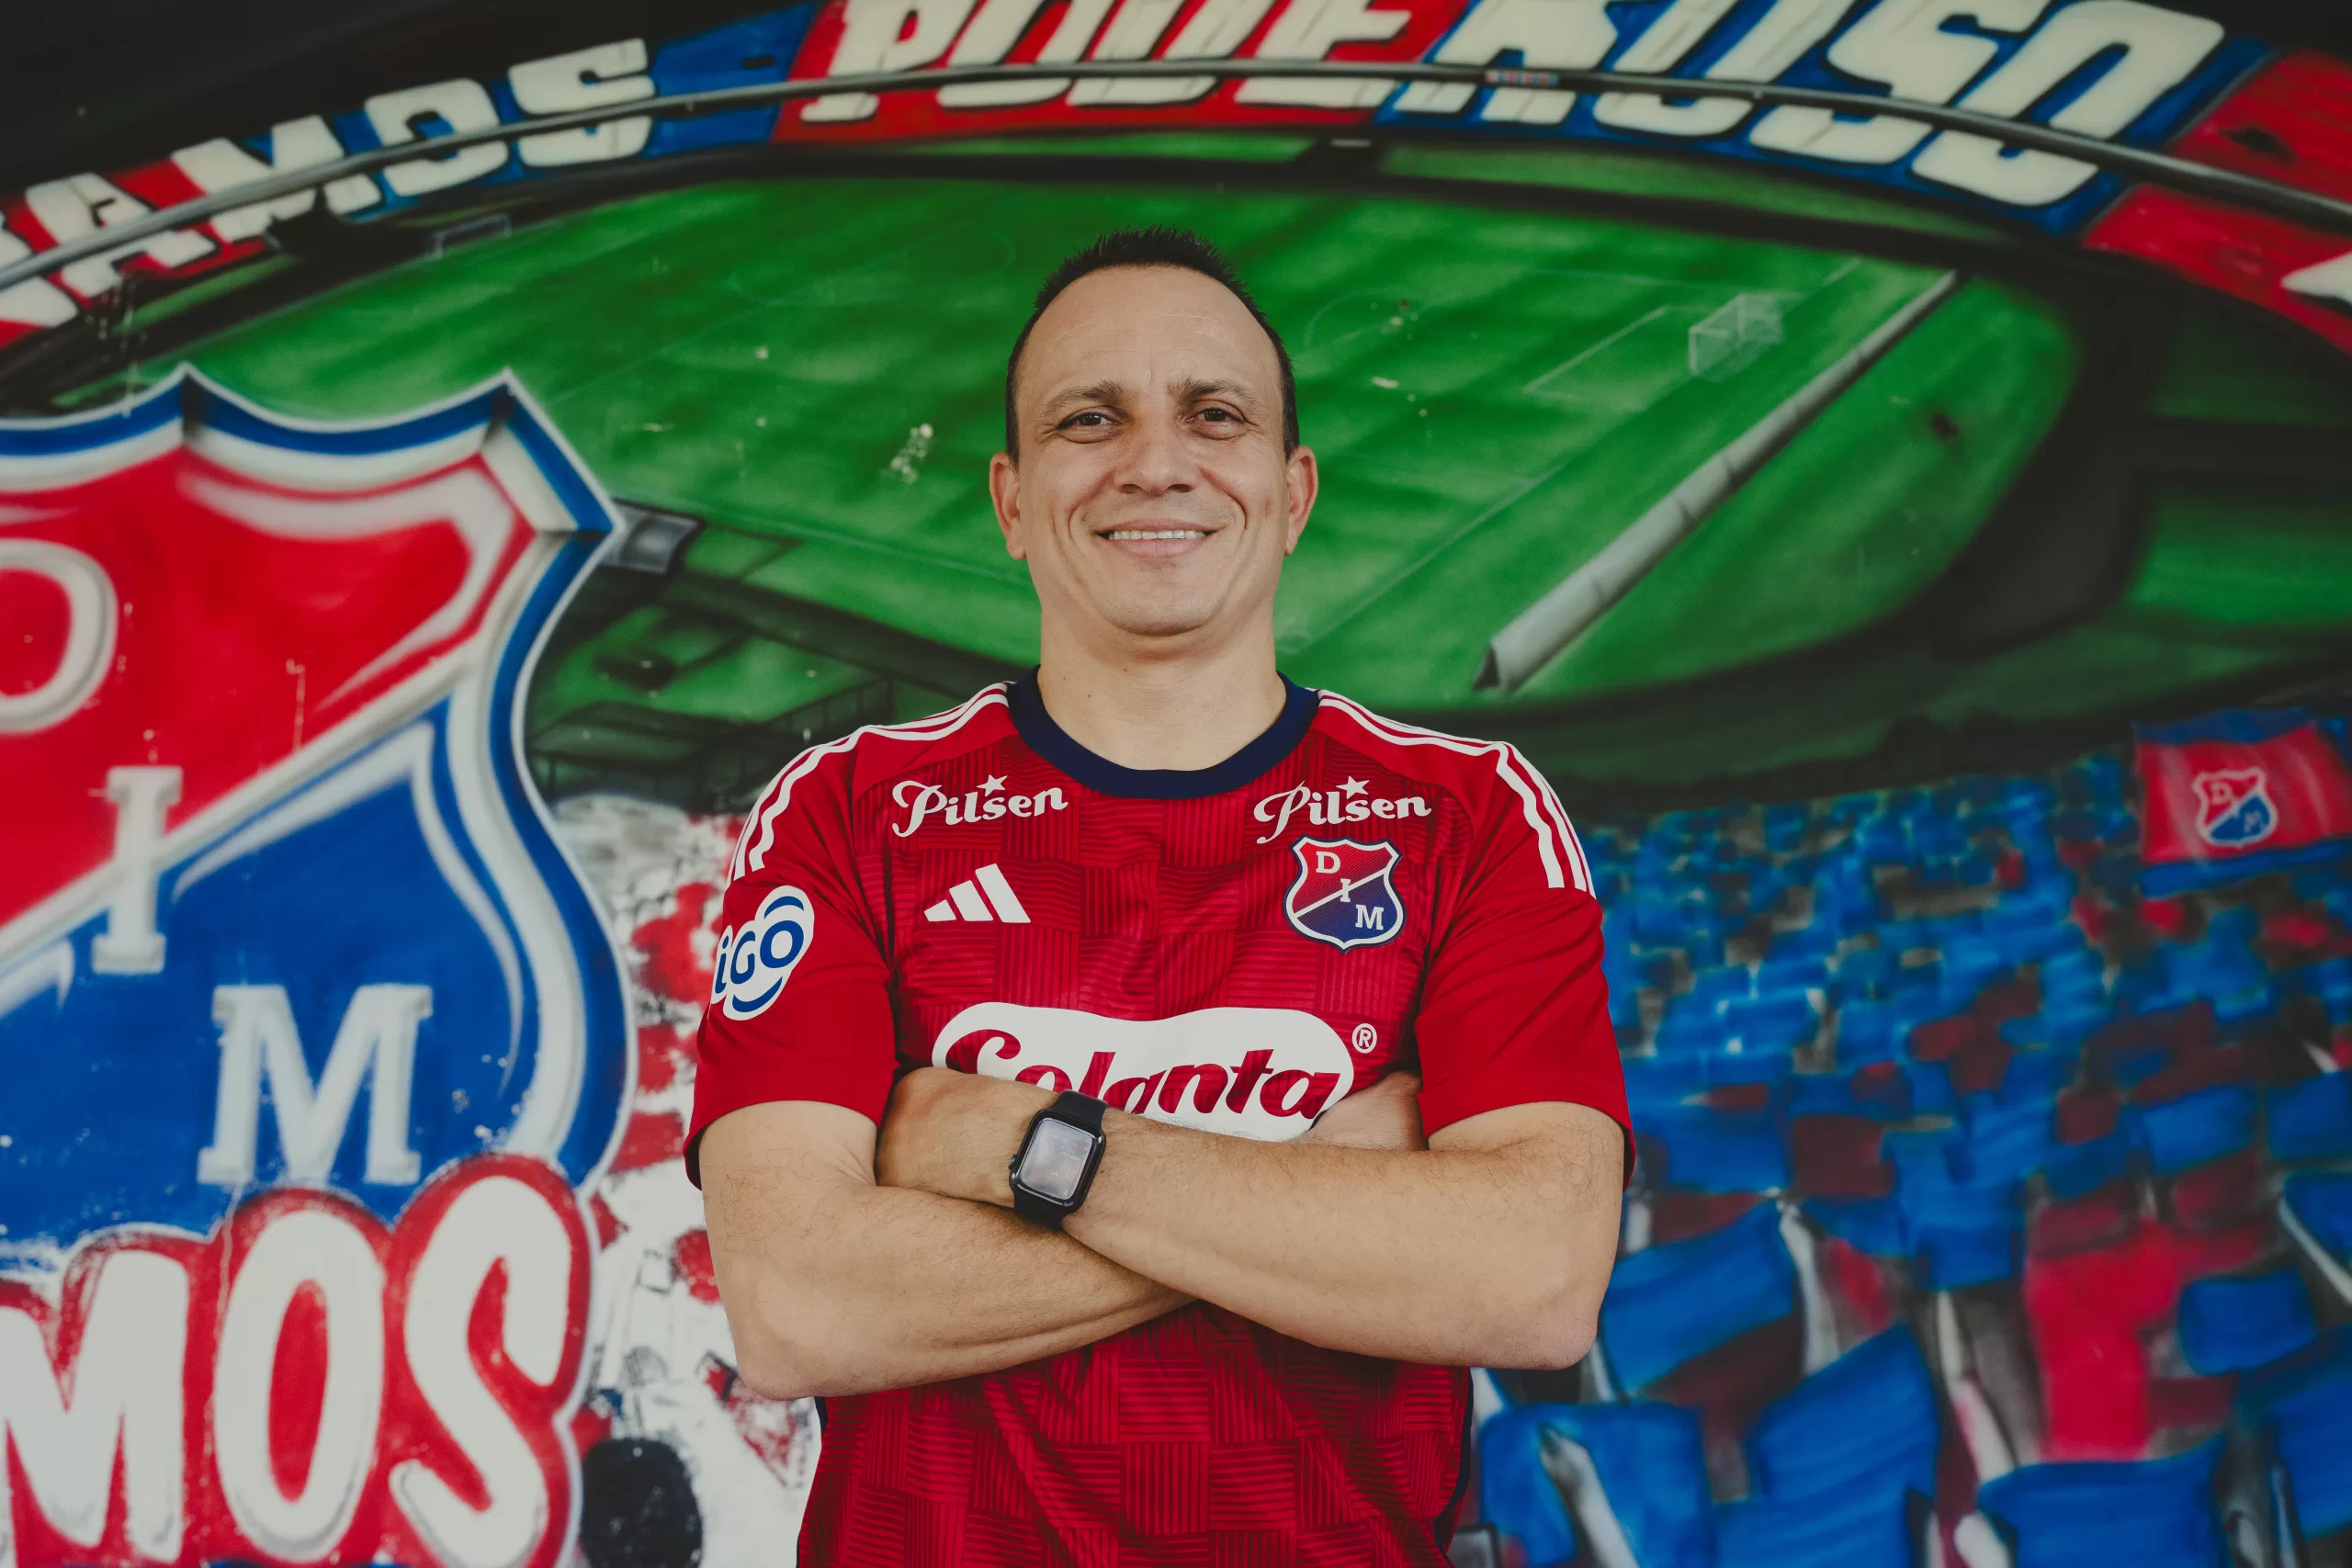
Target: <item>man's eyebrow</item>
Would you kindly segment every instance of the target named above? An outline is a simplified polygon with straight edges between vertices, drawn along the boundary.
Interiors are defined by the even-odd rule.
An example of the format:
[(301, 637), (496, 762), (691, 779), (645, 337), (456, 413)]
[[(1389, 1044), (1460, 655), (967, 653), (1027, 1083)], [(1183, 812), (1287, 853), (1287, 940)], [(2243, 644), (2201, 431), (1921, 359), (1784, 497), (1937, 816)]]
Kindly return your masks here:
[(1044, 405), (1048, 413), (1073, 406), (1093, 403), (1124, 404), (1127, 398), (1126, 389), (1117, 382), (1105, 380), (1080, 387), (1067, 389), (1049, 397)]
[(1260, 405), (1261, 400), (1253, 389), (1242, 382), (1221, 378), (1208, 379), (1197, 378), (1179, 384), (1177, 393), (1180, 402), (1189, 405), (1215, 398), (1224, 398), (1252, 409)]

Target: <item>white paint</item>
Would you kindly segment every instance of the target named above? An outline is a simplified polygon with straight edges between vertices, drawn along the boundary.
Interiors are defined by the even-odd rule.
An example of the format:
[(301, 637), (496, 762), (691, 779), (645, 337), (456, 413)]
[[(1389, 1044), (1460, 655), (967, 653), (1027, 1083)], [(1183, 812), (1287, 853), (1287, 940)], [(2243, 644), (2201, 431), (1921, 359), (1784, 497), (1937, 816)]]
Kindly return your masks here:
[[(290, 1562), (316, 1562), (329, 1558), (350, 1526), (373, 1464), (385, 1383), (384, 1270), (369, 1241), (351, 1222), (328, 1210), (306, 1209), (280, 1214), (260, 1231), (239, 1265), (223, 1315), (213, 1383), (212, 1438), (220, 1488), (237, 1525), (264, 1553)], [(326, 1328), (325, 1380), (317, 1431), (300, 1495), (287, 1496), (272, 1465), (270, 1423), (277, 1346), (288, 1308), (304, 1287), (315, 1287), (323, 1307)]]
[[(267, 157), (257, 157), (235, 141), (221, 138), (180, 150), (172, 155), (172, 163), (206, 195), (217, 194), (277, 175), (331, 163), (345, 155), (345, 151), (324, 118), (313, 116), (277, 124), (269, 135)], [(230, 209), (209, 220), (214, 234), (225, 243), (254, 238), (275, 223), (312, 210), (318, 192), (308, 187), (271, 200)], [(383, 198), (374, 181), (363, 175), (352, 175), (331, 182), (324, 189), (330, 212), (340, 215), (379, 204)]]
[[(35, 277), (0, 291), (0, 321), (42, 328), (56, 327), (73, 320), (78, 310), (70, 294), (45, 279)], [(32, 254), (32, 247), (0, 222), (0, 265), (10, 265)]]
[(0, 1019), (45, 991), (51, 993), (54, 1004), (62, 1007), (75, 979), (74, 952), (70, 941), (60, 941), (37, 951), (29, 956), (0, 971)]
[(551, 1527), (551, 1503), (538, 1462), (514, 1421), (483, 1382), (467, 1339), (471, 1312), (494, 1267), (504, 1265), (506, 1284), (500, 1339), (508, 1360), (542, 1387), (552, 1383), (560, 1370), (567, 1333), (574, 1261), (566, 1226), (540, 1195), (520, 1180), (496, 1176), (472, 1185), (450, 1205), (420, 1259), (409, 1288), (402, 1328), (407, 1362), (427, 1405), (463, 1451), (489, 1501), (477, 1510), (424, 1461), (411, 1460), (392, 1469), (390, 1485), (397, 1504), (443, 1562), (454, 1568), (515, 1568), (531, 1555)]
[[(74, 1363), (61, 1373), (51, 1363), (40, 1324), (24, 1310), (0, 1309), (0, 1459), (12, 1451), (27, 1481), (28, 1508), (74, 1545), (95, 1549), (106, 1529), (119, 1464), (128, 1541), (144, 1558), (168, 1562), (179, 1557), (184, 1528), (184, 1360), (190, 1292), (186, 1268), (166, 1256), (126, 1249), (98, 1264)], [(0, 1462), (0, 1561), (12, 1561), (10, 1474)]]
[[(1947, 24), (1963, 19), (1986, 31), (2024, 32), (2039, 19), (2049, 0), (1882, 0), (1829, 47), (1829, 62), (1854, 78), (1885, 84), (1892, 98), (1935, 104), (1948, 103), (1997, 56), (1998, 48), (1991, 39), (1948, 29)], [(1909, 154), (1931, 131), (1927, 125), (1891, 114), (1843, 120), (1827, 109), (1785, 106), (1764, 117), (1750, 136), (1758, 148), (1854, 164), (1883, 166)]]
[(157, 888), (165, 813), (180, 795), (183, 772), (177, 766), (123, 766), (108, 770), (105, 794), (116, 809), (116, 829), (110, 866), (115, 879), (105, 929), (91, 943), (91, 969), (99, 974), (153, 974), (163, 970), (166, 943), (157, 926)]
[[(1435, 63), (1485, 66), (1511, 50), (1520, 51), (1525, 67), (1539, 69), (1587, 69), (1601, 62), (1618, 36), (1602, 0), (1480, 0), (1430, 57)], [(1557, 126), (1566, 119), (1576, 99), (1573, 93), (1523, 88), (1495, 88), (1479, 118), (1486, 122)], [(1468, 85), (1417, 83), (1396, 100), (1400, 111), (1428, 114), (1456, 114), (1468, 106), (1476, 90)]]
[[(930, 65), (943, 57), (973, 12), (975, 0), (844, 0), (842, 33), (826, 73), (828, 76), (907, 70)], [(877, 109), (879, 98), (871, 94), (837, 94), (812, 99), (802, 111), (802, 119), (812, 124), (869, 118)]]
[(0, 735), (47, 729), (79, 710), (102, 681), (113, 656), (119, 622), (119, 604), (111, 579), (99, 563), (81, 551), (47, 540), (0, 538), (0, 572), (19, 571), (45, 578), (62, 592), (68, 606), (67, 634), (57, 665), (39, 685), (19, 694), (0, 694)]
[[(956, 44), (946, 62), (950, 66), (992, 64), (1004, 61), (1047, 0), (984, 0)], [(1070, 0), (1035, 61), (1042, 66), (1081, 60), (1110, 11), (1112, 0)], [(964, 85), (942, 89), (937, 96), (943, 107), (952, 108), (995, 107), (1047, 101), (1069, 88), (1067, 77), (1047, 80)]]
[(266, 1073), (287, 1176), (294, 1181), (326, 1181), (344, 1140), (363, 1078), (372, 1076), (364, 1180), (374, 1184), (412, 1185), (420, 1179), (420, 1156), (409, 1146), (409, 1117), (417, 1030), (432, 1011), (432, 991), (422, 985), (375, 984), (357, 987), (345, 1009), (323, 1069), (313, 1086), (286, 989), (280, 985), (216, 986), (212, 1006), (220, 1055), (213, 1140), (198, 1155), (196, 1178), (206, 1184), (238, 1187), (254, 1179), (256, 1171), (260, 1089)]
[[(366, 101), (363, 110), (380, 142), (388, 147), (418, 140), (417, 122), (438, 118), (454, 135), (492, 129), (500, 122), (489, 92), (479, 82), (458, 78), (378, 95)], [(502, 169), (508, 162), (508, 148), (502, 142), (489, 142), (446, 154), (391, 164), (379, 171), (384, 181), (396, 196), (415, 197), (467, 183)]]
[[(1779, 0), (1702, 74), (1708, 80), (1773, 81), (1832, 31), (1849, 9), (1854, 0)], [(1729, 132), (1752, 112), (1752, 105), (1734, 98), (1694, 98), (1674, 103), (1654, 95), (1608, 93), (1595, 99), (1595, 119), (1613, 128), (1683, 137), (1711, 137)], [(1715, 0), (1681, 0), (1659, 18), (1614, 63), (1621, 70), (1668, 72), (1695, 48), (1723, 14)]]
[[(1182, 6), (1182, 0), (1123, 0), (1089, 58), (1099, 61), (1128, 61), (1150, 58)], [(1203, 95), (1213, 79), (1194, 77), (1165, 81), (1080, 81), (1070, 92), (1069, 103), (1085, 106), (1157, 104), (1186, 101)]]
[[(149, 214), (150, 207), (96, 174), (83, 174), (31, 186), (23, 196), (27, 207), (55, 244), (62, 245)], [(116, 261), (141, 254), (166, 272), (213, 254), (217, 247), (202, 234), (190, 230), (171, 230), (88, 256), (64, 266), (58, 275), (66, 288), (86, 299), (103, 294), (120, 281)]]
[[(1410, 17), (1407, 11), (1372, 7), (1363, 0), (1289, 0), (1257, 51), (1258, 59), (1324, 60), (1340, 45), (1356, 42), (1385, 42), (1396, 36)], [(1393, 80), (1263, 77), (1246, 80), (1238, 90), (1238, 101), (1363, 109), (1376, 107), (1395, 87)]]
[[(2049, 119), (2052, 128), (2105, 139), (2118, 135), (2199, 66), (2224, 39), (2225, 29), (2217, 22), (2126, 0), (2085, 0), (2054, 15), (2004, 64), (1961, 102), (1962, 107), (2010, 118), (2019, 117), (2096, 57), (2120, 48), (2090, 85)], [(2036, 150), (2006, 151), (1997, 139), (1946, 130), (1928, 144), (1911, 167), (1919, 176), (2021, 207), (2045, 206), (2073, 194), (2098, 173), (2089, 163)]]
[[(656, 85), (646, 73), (649, 54), (643, 39), (633, 38), (515, 65), (508, 73), (509, 85), (520, 108), (533, 116), (550, 115), (639, 100), (656, 96)], [(637, 117), (570, 130), (537, 134), (518, 139), (516, 148), (526, 167), (552, 167), (634, 156), (644, 149), (650, 137), (650, 118)]]
[(2329, 260), (2307, 266), (2288, 274), (2281, 278), (2281, 287), (2290, 292), (2312, 298), (2338, 300), (2352, 305), (2352, 251)]

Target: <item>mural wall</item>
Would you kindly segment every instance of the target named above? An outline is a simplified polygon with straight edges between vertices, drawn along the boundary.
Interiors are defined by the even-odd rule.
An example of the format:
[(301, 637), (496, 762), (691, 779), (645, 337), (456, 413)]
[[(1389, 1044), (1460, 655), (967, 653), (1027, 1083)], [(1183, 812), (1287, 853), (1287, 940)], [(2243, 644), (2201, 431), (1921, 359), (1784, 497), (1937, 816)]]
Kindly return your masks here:
[[(829, 0), (391, 91), (0, 197), (0, 1564), (770, 1565), (786, 1562), (820, 1439), (812, 1404), (763, 1402), (738, 1382), (682, 1141), (734, 814), (803, 746), (944, 706), (1035, 658), (1035, 602), (987, 520), (1005, 350), (1044, 272), (1106, 226), (1179, 222), (1225, 246), (1289, 340), (1327, 491), (1278, 605), (1284, 670), (1403, 717), (1520, 744), (1577, 813), (1598, 884), (1640, 1156), (1597, 1351), (1568, 1373), (1483, 1370), (1463, 1565), (2352, 1563), (2352, 216), (2351, 66), (2132, 0)], [(1873, 111), (1564, 86), (1530, 72), (1587, 68), (1873, 95), (2074, 132), (2073, 153)], [(778, 84), (1007, 62), (1007, 79), (885, 92)], [(1482, 84), (1383, 79), (1406, 60), (1520, 71)], [(2244, 200), (2102, 147), (2255, 177)], [(1369, 73), (1227, 76), (1227, 62), (1331, 61)], [(431, 142), (578, 110), (581, 121), (435, 152)], [(1112, 77), (1090, 65), (1200, 61), (1199, 76)]]

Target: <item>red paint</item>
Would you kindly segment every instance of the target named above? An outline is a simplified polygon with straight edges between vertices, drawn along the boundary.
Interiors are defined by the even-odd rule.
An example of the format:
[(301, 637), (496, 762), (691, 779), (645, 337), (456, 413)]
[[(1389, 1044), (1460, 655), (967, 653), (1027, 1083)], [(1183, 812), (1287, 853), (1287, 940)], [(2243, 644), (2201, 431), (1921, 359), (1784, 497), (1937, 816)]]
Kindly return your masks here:
[(2193, 1280), (2242, 1268), (2261, 1255), (2268, 1242), (2264, 1225), (2251, 1224), (2197, 1234), (2151, 1220), (2139, 1220), (2107, 1246), (2055, 1253), (2030, 1247), (2024, 1272), (2023, 1300), (2041, 1374), (2048, 1426), (2044, 1458), (2051, 1461), (2131, 1460), (2145, 1457), (2158, 1426), (2146, 1342), (2174, 1312), (2181, 1288)]
[(682, 1234), (673, 1247), (673, 1265), (695, 1298), (714, 1304), (720, 1301), (710, 1242), (707, 1229), (696, 1228)]
[(1835, 1237), (1824, 1237), (1816, 1243), (1816, 1253), (1823, 1280), (1830, 1294), (1842, 1303), (1864, 1336), (1873, 1336), (1892, 1325), (1895, 1319), (1895, 1301), (1880, 1263), (1848, 1242)]
[(315, 1283), (304, 1285), (294, 1296), (281, 1325), (272, 1376), (269, 1427), (271, 1465), (280, 1489), (289, 1498), (300, 1495), (310, 1471), (325, 1395), (328, 1349), (325, 1303)]
[(47, 576), (25, 570), (0, 570), (0, 696), (17, 696), (35, 690), (53, 676), (64, 654), (70, 627), (70, 606), (65, 592)]
[(640, 1112), (632, 1113), (610, 1168), (615, 1174), (683, 1158), (684, 1121), (674, 1111)]
[[(107, 863), (112, 850), (116, 812), (104, 793), (108, 768), (133, 763), (180, 767), (180, 795), (164, 820), (173, 828), (310, 742), (473, 633), (489, 604), (486, 597), (441, 637), (368, 671), (458, 592), (469, 557), (457, 525), (432, 509), (461, 485), (504, 496), (478, 457), (425, 479), (356, 495), (315, 496), (236, 476), (182, 448), (81, 485), (18, 498), (40, 516), (11, 526), (12, 538), (42, 540), (83, 553), (107, 573), (118, 604), (114, 660), (87, 702), (47, 728), (10, 738), (9, 806), (19, 819), (42, 823), (40, 833), (16, 835), (0, 882), (0, 924)], [(338, 537), (304, 536), (241, 521), (228, 506), (263, 516), (280, 507), (324, 525), (369, 496), (400, 497), (413, 495), (419, 521)], [(503, 569), (528, 544), (530, 527), (510, 509), (502, 536), (490, 546)], [(416, 494), (447, 475), (451, 490)]]
[(638, 979), (647, 989), (670, 999), (698, 1008), (709, 998), (712, 980), (713, 929), (718, 911), (716, 885), (707, 882), (691, 882), (679, 887), (674, 909), (669, 914), (641, 925), (632, 937), (633, 947), (643, 958)]
[(1815, 1114), (1793, 1117), (1789, 1124), (1793, 1185), (1808, 1195), (1841, 1198), (1878, 1198), (1889, 1195), (1894, 1190), (1896, 1170), (1881, 1157), (1884, 1125), (1867, 1117), (1839, 1114)]

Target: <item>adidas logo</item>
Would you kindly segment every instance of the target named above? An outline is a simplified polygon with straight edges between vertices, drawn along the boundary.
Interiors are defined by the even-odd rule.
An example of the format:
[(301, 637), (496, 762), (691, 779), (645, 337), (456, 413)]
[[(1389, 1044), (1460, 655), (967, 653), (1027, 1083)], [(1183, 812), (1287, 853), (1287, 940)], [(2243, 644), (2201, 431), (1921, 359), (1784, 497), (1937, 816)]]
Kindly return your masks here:
[(948, 897), (925, 909), (925, 919), (932, 921), (988, 921), (994, 919), (1008, 923), (1029, 923), (1030, 919), (999, 866), (992, 863), (978, 868), (971, 878), (951, 886)]

